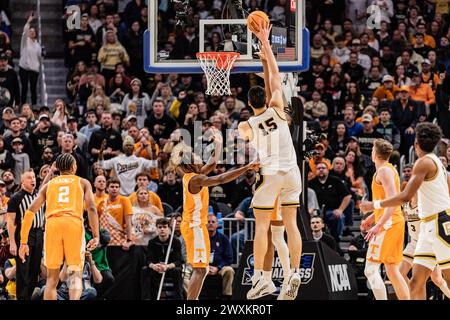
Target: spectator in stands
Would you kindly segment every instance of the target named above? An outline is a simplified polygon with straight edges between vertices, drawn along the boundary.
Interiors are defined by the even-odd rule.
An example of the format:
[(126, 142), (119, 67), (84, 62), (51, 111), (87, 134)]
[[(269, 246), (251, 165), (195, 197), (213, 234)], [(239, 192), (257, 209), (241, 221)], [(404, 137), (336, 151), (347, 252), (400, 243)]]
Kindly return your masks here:
[(347, 130), (349, 136), (356, 136), (363, 131), (363, 126), (359, 123), (355, 121), (355, 112), (354, 107), (346, 104), (347, 105), (344, 111), (344, 119)]
[(8, 135), (5, 134), (2, 139), (4, 142), (4, 147), (10, 152), (14, 152), (13, 148), (12, 141), (17, 138), (21, 139), (24, 146), (23, 150), (30, 158), (31, 164), (35, 164), (34, 152), (31, 141), (26, 136), (25, 132), (22, 132), (19, 118), (12, 118), (10, 121), (9, 132), (11, 133)]
[[(439, 76), (439, 80), (436, 91), (437, 109), (437, 115), (438, 115), (437, 119), (438, 123), (442, 129), (444, 138), (450, 139), (450, 110), (449, 105), (450, 107), (449, 91), (444, 85), (444, 83), (446, 76), (443, 72)], [(448, 84), (448, 78), (447, 81)]]
[(130, 91), (129, 87), (124, 81), (123, 75), (119, 73), (116, 73), (113, 79), (112, 78), (113, 81), (109, 89), (109, 98), (111, 103), (115, 103), (122, 104), (122, 102), (126, 94), (126, 93)]
[(122, 102), (122, 110), (125, 111), (127, 116), (132, 115), (136, 115), (138, 123), (138, 127), (141, 128), (144, 126), (144, 122), (147, 117), (147, 112), (151, 111), (151, 103), (148, 94), (142, 91), (142, 84), (140, 80), (135, 77), (131, 82), (131, 89), (129, 93), (125, 96)]
[(70, 153), (74, 157), (76, 161), (77, 167), (76, 175), (87, 179), (88, 175), (88, 165), (84, 155), (81, 150), (82, 149), (77, 148), (75, 138), (71, 133), (68, 133), (63, 136), (61, 145), (60, 154), (66, 153)]
[(80, 129), (80, 133), (84, 134), (88, 140), (86, 141), (90, 141), (91, 136), (94, 131), (96, 131), (101, 128), (97, 123), (96, 125), (97, 119), (95, 112), (91, 110), (86, 113), (86, 120), (87, 124)]
[(321, 163), (325, 163), (328, 167), (328, 169), (331, 169), (331, 161), (325, 157), (326, 148), (325, 147), (322, 143), (318, 143), (317, 145), (316, 143), (315, 149), (313, 155), (308, 162), (310, 170), (311, 170), (309, 175), (308, 176), (308, 180), (310, 180), (317, 176), (317, 164)]
[(324, 232), (325, 225), (323, 219), (319, 216), (312, 216), (310, 222), (311, 228), (314, 241), (320, 241), (327, 245), (330, 248), (335, 251), (337, 251), (337, 246), (336, 242), (333, 237)]
[(338, 122), (337, 121), (330, 139), (330, 146), (335, 154), (338, 155), (342, 156), (345, 152), (346, 147), (348, 142), (348, 136), (347, 129), (344, 122)]
[(232, 260), (231, 244), (227, 236), (220, 232), (217, 232), (218, 224), (218, 218), (213, 214), (209, 214), (207, 227), (210, 239), (211, 247), (211, 258), (212, 262), (210, 262), (208, 276), (214, 276), (219, 275), (222, 279), (222, 294), (224, 298), (231, 299), (233, 281), (235, 272), (231, 266)]
[(3, 171), (1, 179), (5, 184), (6, 186), (6, 195), (7, 197), (11, 197), (19, 188), (20, 186), (15, 183), (15, 175), (13, 170), (9, 169)]
[(416, 72), (412, 74), (412, 83), (409, 87), (409, 94), (412, 99), (416, 101), (423, 102), (425, 106), (425, 111), (427, 115), (429, 115), (431, 106), (435, 104), (436, 102), (435, 96), (431, 87), (428, 83), (423, 83), (422, 80), (421, 74)]
[(328, 109), (326, 105), (322, 100), (321, 102), (321, 96), (319, 92), (315, 91), (314, 91), (311, 96), (311, 100), (305, 103), (304, 106), (304, 117), (308, 120), (315, 120), (319, 118), (321, 116), (326, 116), (328, 113)]
[(114, 175), (121, 181), (121, 189), (120, 191), (122, 195), (129, 196), (134, 190), (134, 184), (137, 174), (147, 169), (157, 167), (157, 160), (149, 160), (133, 155), (134, 145), (134, 140), (129, 135), (124, 139), (123, 148), (124, 153), (108, 160), (104, 160), (103, 154), (107, 144), (106, 138), (102, 143), (99, 153), (99, 157), (98, 157), (101, 167), (106, 170), (113, 170)]
[(37, 82), (39, 75), (42, 56), (42, 50), (41, 46), (37, 40), (36, 30), (30, 26), (34, 18), (34, 12), (32, 12), (28, 18), (23, 30), (20, 49), (19, 72), (21, 80), (21, 104), (27, 103), (28, 83), (30, 84), (31, 102), (33, 105), (37, 105)]
[(158, 190), (158, 194), (163, 202), (168, 204), (175, 210), (183, 205), (183, 201), (182, 182), (178, 181), (175, 169), (170, 167), (165, 170), (163, 179), (163, 183), (159, 185)]
[(373, 96), (377, 97), (380, 101), (393, 101), (395, 98), (395, 92), (398, 91), (398, 87), (394, 83), (395, 79), (390, 75), (385, 75), (382, 80), (383, 85), (376, 89), (374, 93), (373, 92)]
[[(152, 191), (153, 187), (155, 183), (151, 181), (151, 178), (149, 174), (145, 171), (144, 171), (137, 174), (135, 179), (136, 185), (136, 189), (140, 188), (144, 188), (148, 190), (149, 198), (150, 203), (155, 206), (162, 212), (164, 212), (164, 210), (160, 197), (156, 194), (156, 190)], [(137, 198), (136, 192), (132, 192), (134, 193), (131, 193), (129, 197), (128, 197), (131, 203), (136, 202)]]
[(16, 270), (17, 272), (16, 265), (16, 260), (13, 258), (11, 258), (6, 261), (3, 270), (4, 268), (4, 273), (5, 277), (8, 281), (5, 288), (7, 293), (10, 300), (16, 300)]
[(67, 131), (67, 120), (68, 114), (66, 106), (63, 100), (58, 98), (55, 102), (55, 110), (52, 118), (51, 119), (52, 124), (56, 126), (62, 130), (63, 131)]
[[(89, 25), (89, 14), (82, 14), (80, 21), (80, 28), (73, 31), (70, 37), (68, 46), (69, 48), (72, 61), (71, 66), (75, 65), (79, 61), (83, 61), (87, 64), (90, 63), (93, 58), (93, 54), (97, 45), (94, 33)], [(84, 84), (80, 80), (80, 85)]]
[(414, 135), (415, 130), (414, 129), (419, 119), (420, 115), (424, 114), (424, 111), (417, 102), (410, 98), (409, 93), (409, 88), (405, 86), (399, 89), (400, 94), (399, 98), (392, 102), (392, 119), (394, 124), (399, 128), (401, 136), (401, 140), (400, 153), (406, 155), (409, 149), (413, 145), (415, 133)]
[(157, 294), (161, 279), (161, 274), (165, 272), (165, 277), (172, 279), (174, 286), (175, 300), (183, 300), (183, 283), (181, 269), (183, 261), (180, 241), (174, 236), (167, 264), (165, 263), (166, 259), (166, 251), (167, 253), (170, 240), (170, 233), (171, 233), (168, 220), (161, 218), (156, 221), (157, 232), (158, 236), (149, 241), (147, 251), (147, 263), (148, 269), (144, 269), (144, 275), (142, 287), (146, 289), (145, 290), (143, 298), (155, 300), (157, 298)]
[(317, 198), (320, 206), (325, 205), (325, 221), (329, 229), (331, 234), (338, 243), (343, 230), (344, 218), (344, 212), (349, 206), (351, 199), (351, 195), (349, 190), (345, 186), (340, 179), (329, 174), (329, 169), (327, 164), (323, 163), (319, 163), (317, 166), (317, 177), (309, 182), (310, 187), (316, 192)]
[(112, 116), (110, 112), (103, 112), (101, 118), (101, 127), (99, 130), (93, 131), (90, 139), (88, 149), (94, 160), (98, 158), (100, 150), (104, 140), (106, 140), (106, 145), (103, 151), (103, 157), (106, 159), (110, 159), (119, 155), (122, 147), (122, 139), (120, 133), (112, 128)]
[(147, 246), (149, 241), (156, 236), (156, 220), (165, 215), (159, 209), (151, 203), (150, 199), (149, 194), (146, 188), (142, 187), (137, 189), (136, 196), (136, 201), (132, 202), (133, 210), (132, 222), (133, 234), (133, 240), (136, 246)]
[(366, 155), (370, 157), (373, 146), (373, 142), (378, 138), (383, 138), (383, 136), (378, 132), (374, 130), (373, 117), (369, 114), (365, 114), (362, 116), (363, 130), (357, 135), (359, 144), (361, 152)]
[(177, 124), (175, 120), (165, 112), (165, 109), (163, 101), (157, 99), (153, 102), (152, 111), (145, 121), (144, 126), (148, 128), (150, 133), (153, 137), (160, 145), (164, 145), (166, 141), (170, 136), (172, 132), (176, 129)]
[(15, 183), (18, 184), (20, 183), (20, 177), (27, 171), (31, 168), (30, 164), (30, 160), (29, 156), (25, 153), (23, 152), (24, 146), (22, 139), (19, 137), (12, 139), (12, 147), (13, 149), (12, 156), (14, 159), (15, 163), (14, 167), (14, 171), (16, 178)]
[(400, 154), (397, 150), (400, 148), (401, 138), (400, 132), (398, 128), (394, 124), (391, 119), (391, 115), (388, 108), (383, 108), (380, 112), (380, 122), (376, 125), (375, 130), (382, 135), (384, 139), (390, 142), (393, 146), (394, 150), (391, 155), (390, 162), (398, 165), (400, 160)]
[(130, 59), (128, 54), (126, 50), (118, 40), (117, 35), (113, 30), (108, 30), (106, 33), (105, 43), (101, 47), (98, 53), (98, 62), (101, 63), (102, 70), (102, 74), (105, 78), (106, 83), (108, 83), (110, 79), (114, 77), (115, 73), (115, 67), (117, 63), (122, 63), (129, 66)]
[(20, 94), (18, 77), (16, 73), (12, 67), (8, 65), (8, 57), (6, 53), (0, 52), (0, 87), (4, 90), (0, 90), (0, 109), (3, 111), (5, 107), (12, 106), (20, 104)]
[(12, 169), (14, 168), (14, 159), (13, 159), (10, 151), (6, 149), (5, 148), (5, 140), (2, 135), (1, 137), (0, 135), (0, 176), (2, 175), (5, 170)]
[(57, 141), (58, 127), (52, 124), (49, 117), (46, 113), (42, 113), (39, 117), (38, 123), (33, 127), (30, 133), (29, 138), (32, 144), (33, 148), (35, 152), (35, 156), (40, 158), (42, 155), (45, 147), (49, 147), (53, 148), (57, 146)]

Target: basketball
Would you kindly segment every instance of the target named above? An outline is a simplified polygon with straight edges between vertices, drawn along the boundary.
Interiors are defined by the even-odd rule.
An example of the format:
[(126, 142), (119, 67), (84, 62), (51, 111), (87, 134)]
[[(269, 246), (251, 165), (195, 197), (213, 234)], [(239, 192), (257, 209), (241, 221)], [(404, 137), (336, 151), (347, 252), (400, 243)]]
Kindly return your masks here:
[(268, 23), (270, 22), (269, 18), (265, 12), (261, 11), (254, 11), (248, 16), (247, 21), (247, 25), (250, 30), (250, 31), (254, 33), (259, 31), (260, 26), (264, 23)]

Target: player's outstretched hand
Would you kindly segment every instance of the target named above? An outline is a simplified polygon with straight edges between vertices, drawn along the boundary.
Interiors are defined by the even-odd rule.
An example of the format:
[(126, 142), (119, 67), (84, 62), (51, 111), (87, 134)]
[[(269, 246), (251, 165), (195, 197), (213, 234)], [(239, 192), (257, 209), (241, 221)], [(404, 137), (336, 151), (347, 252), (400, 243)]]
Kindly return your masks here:
[(372, 212), (374, 209), (373, 202), (367, 201), (363, 201), (360, 206), (361, 211), (364, 213)]
[(263, 25), (261, 25), (259, 31), (257, 32), (255, 32), (255, 36), (262, 42), (260, 43), (268, 43), (270, 34), (272, 28), (272, 24), (268, 23), (263, 23)]
[(29, 255), (29, 246), (26, 244), (21, 244), (19, 250), (19, 256), (22, 261), (22, 263), (25, 263), (26, 257), (27, 256)]
[(381, 227), (380, 225), (376, 224), (375, 226), (370, 229), (364, 239), (367, 241), (370, 241), (372, 237), (376, 236), (380, 231)]
[(99, 238), (94, 238), (90, 240), (86, 246), (86, 248), (88, 251), (92, 251), (98, 247), (99, 243)]

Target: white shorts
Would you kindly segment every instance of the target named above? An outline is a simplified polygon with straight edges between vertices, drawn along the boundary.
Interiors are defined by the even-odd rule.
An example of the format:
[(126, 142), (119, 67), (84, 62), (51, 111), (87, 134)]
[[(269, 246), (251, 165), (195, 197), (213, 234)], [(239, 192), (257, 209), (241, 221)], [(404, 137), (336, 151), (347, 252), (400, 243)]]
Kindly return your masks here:
[(255, 187), (255, 192), (252, 201), (252, 205), (253, 209), (265, 211), (273, 211), (275, 207), (275, 203), (279, 195), (279, 205), (281, 208), (290, 207), (298, 207), (300, 196), (302, 189), (302, 182), (299, 168), (297, 166), (286, 172), (281, 171), (274, 175), (265, 175), (259, 174)]
[(416, 250), (417, 242), (418, 241), (411, 240), (406, 246), (403, 252), (403, 260), (411, 264), (413, 263), (415, 250)]
[(421, 222), (419, 237), (414, 255), (413, 264), (419, 264), (432, 270), (433, 270), (436, 264), (440, 266), (440, 268), (444, 270), (450, 268), (450, 216), (444, 212), (440, 214), (438, 218), (428, 222)]

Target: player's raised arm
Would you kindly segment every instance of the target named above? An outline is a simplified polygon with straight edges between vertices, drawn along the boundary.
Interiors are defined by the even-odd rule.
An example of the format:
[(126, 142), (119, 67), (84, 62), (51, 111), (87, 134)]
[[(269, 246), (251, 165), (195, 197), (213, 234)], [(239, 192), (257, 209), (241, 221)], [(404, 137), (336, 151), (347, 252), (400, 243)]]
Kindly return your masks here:
[(86, 209), (88, 213), (89, 224), (94, 238), (90, 240), (86, 247), (89, 251), (93, 250), (98, 246), (99, 240), (99, 221), (97, 211), (95, 204), (92, 188), (90, 184), (87, 180), (83, 179), (80, 181), (82, 181), (84, 192), (84, 196), (86, 205)]
[(267, 106), (270, 103), (272, 96), (270, 85), (270, 80), (269, 71), (266, 54), (264, 50), (263, 45), (264, 44), (260, 43), (260, 52), (258, 52), (258, 54), (262, 63), (264, 76), (263, 77), (265, 86), (266, 100)]
[(215, 176), (209, 177), (201, 174), (195, 176), (190, 180), (189, 185), (189, 191), (194, 194), (199, 192), (202, 187), (208, 187), (215, 186), (227, 183), (236, 179), (245, 172), (249, 170), (253, 170), (259, 168), (259, 163), (254, 162), (246, 165), (238, 169), (226, 172), (222, 174)]
[(219, 161), (219, 158), (221, 154), (223, 143), (223, 138), (221, 132), (217, 129), (213, 127), (207, 130), (211, 130), (213, 135), (213, 142), (215, 146), (214, 150), (212, 153), (211, 157), (205, 165), (201, 168), (200, 173), (206, 175), (207, 175), (215, 169)]
[(271, 24), (265, 24), (260, 26), (260, 30), (257, 32), (255, 34), (262, 44), (262, 48), (263, 54), (266, 58), (268, 71), (268, 75), (271, 95), (272, 95), (268, 106), (272, 107), (277, 108), (284, 112), (284, 107), (281, 82), (279, 70), (275, 57), (272, 51), (269, 39), (270, 33), (272, 26)]
[(39, 190), (37, 197), (33, 201), (28, 209), (25, 213), (22, 223), (20, 234), (21, 242), (19, 250), (19, 256), (23, 262), (25, 262), (25, 258), (29, 253), (28, 241), (30, 229), (31, 229), (36, 212), (40, 209), (45, 202), (46, 198), (47, 184)]

